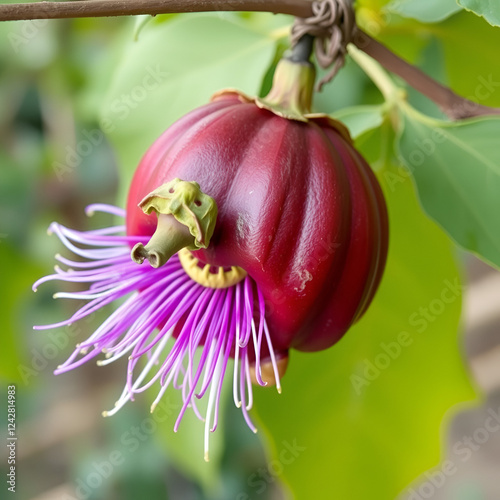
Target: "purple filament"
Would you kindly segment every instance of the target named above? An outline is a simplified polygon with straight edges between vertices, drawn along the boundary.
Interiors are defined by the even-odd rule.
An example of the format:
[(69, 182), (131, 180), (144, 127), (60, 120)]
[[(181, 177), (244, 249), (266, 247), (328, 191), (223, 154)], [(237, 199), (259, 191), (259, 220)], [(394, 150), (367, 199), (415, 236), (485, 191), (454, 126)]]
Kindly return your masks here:
[[(255, 353), (255, 375), (259, 385), (265, 385), (261, 378), (260, 353), (263, 339), (267, 345), (273, 365), (278, 389), (279, 377), (270, 336), (265, 319), (265, 306), (262, 294), (253, 280), (249, 277), (226, 289), (207, 288), (192, 280), (184, 271), (177, 256), (172, 257), (167, 264), (157, 269), (145, 264), (139, 266), (129, 258), (130, 247), (139, 242), (146, 244), (147, 238), (124, 235), (124, 225), (83, 232), (72, 230), (53, 222), (49, 232), (56, 234), (64, 245), (75, 254), (88, 260), (81, 262), (57, 255), (56, 260), (68, 269), (56, 266), (54, 274), (41, 278), (32, 286), (35, 291), (40, 284), (56, 280), (89, 284), (87, 290), (70, 293), (59, 293), (54, 296), (87, 301), (70, 319), (53, 324), (34, 327), (38, 330), (67, 326), (120, 299), (125, 299), (85, 342), (80, 343), (67, 360), (55, 370), (55, 375), (67, 372), (105, 352), (106, 359), (98, 361), (98, 365), (106, 365), (128, 354), (128, 367), (125, 387), (114, 408), (103, 415), (111, 416), (136, 395), (159, 381), (160, 390), (152, 406), (152, 412), (170, 385), (182, 392), (183, 404), (173, 429), (177, 431), (187, 408), (191, 408), (199, 419), (205, 421), (205, 457), (208, 461), (209, 431), (214, 432), (217, 426), (222, 386), (232, 352), (235, 359), (233, 377), (233, 393), (235, 404), (242, 409), (244, 418), (251, 430), (256, 429), (249, 415), (253, 399), (250, 371), (250, 347)], [(86, 213), (105, 212), (120, 217), (126, 216), (124, 210), (108, 205), (96, 204), (87, 207)], [(209, 398), (204, 418), (195, 404), (201, 398)], [(175, 329), (177, 338), (172, 337)]]

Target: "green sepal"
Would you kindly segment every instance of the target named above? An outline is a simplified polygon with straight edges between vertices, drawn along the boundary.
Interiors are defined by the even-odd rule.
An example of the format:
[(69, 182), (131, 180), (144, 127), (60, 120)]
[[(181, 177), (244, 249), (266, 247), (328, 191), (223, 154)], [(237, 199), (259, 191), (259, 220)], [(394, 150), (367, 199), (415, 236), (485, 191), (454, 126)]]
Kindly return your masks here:
[(307, 116), (310, 112), (311, 108), (315, 77), (316, 72), (314, 66), (309, 62), (296, 62), (283, 58), (278, 64), (275, 71), (272, 88), (267, 96), (263, 98), (255, 98), (256, 105), (262, 108), (270, 110), (276, 114), (285, 118), (294, 120), (307, 122)]

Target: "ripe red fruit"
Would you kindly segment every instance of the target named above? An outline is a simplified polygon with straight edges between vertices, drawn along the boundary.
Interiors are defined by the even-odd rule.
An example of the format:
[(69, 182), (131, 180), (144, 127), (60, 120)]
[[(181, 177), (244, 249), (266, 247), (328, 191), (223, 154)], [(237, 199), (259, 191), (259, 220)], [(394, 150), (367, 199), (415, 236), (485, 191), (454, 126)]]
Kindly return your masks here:
[[(38, 280), (34, 287), (48, 280), (62, 280), (88, 284), (88, 290), (57, 295), (85, 302), (67, 321), (36, 328), (43, 329), (68, 325), (115, 301), (121, 303), (87, 340), (79, 343), (66, 362), (55, 371), (62, 374), (104, 353), (100, 366), (128, 357), (126, 385), (114, 408), (103, 414), (111, 416), (140, 393), (157, 383), (161, 387), (150, 409), (156, 408), (170, 385), (182, 391), (183, 404), (175, 424), (177, 430), (188, 407), (205, 423), (205, 459), (209, 452), (209, 433), (217, 428), (222, 385), (229, 367), (229, 357), (233, 357), (233, 398), (251, 429), (257, 431), (248, 413), (252, 406), (252, 380), (262, 385), (275, 383), (280, 392), (280, 377), (286, 369), (289, 348), (311, 351), (327, 348), (338, 341), (367, 308), (381, 279), (387, 252), (387, 213), (381, 190), (369, 166), (356, 151), (344, 126), (324, 115), (308, 114), (314, 78), (311, 64), (284, 60), (278, 66), (272, 90), (265, 99), (252, 99), (233, 91), (220, 92), (210, 103), (190, 113), (167, 130), (146, 153), (137, 170), (129, 194), (127, 210), (100, 204), (89, 206), (89, 213), (104, 211), (126, 219), (126, 236), (121, 225), (81, 233), (53, 222), (51, 229), (72, 252), (88, 260), (71, 260), (58, 254), (57, 258), (67, 270), (56, 267), (56, 273)], [(205, 396), (208, 400), (204, 417), (197, 408), (197, 401)], [(146, 258), (151, 265), (139, 266)]]
[(292, 112), (293, 119), (280, 116), (293, 100), (303, 107), (308, 105), (308, 91), (283, 76), (289, 68), (285, 66), (275, 79), (273, 90), (265, 101), (252, 99), (234, 91), (225, 91), (214, 96), (212, 102), (189, 113), (173, 125), (153, 144), (140, 163), (130, 189), (127, 207), (127, 232), (131, 235), (151, 236), (156, 228), (156, 214), (147, 215), (137, 206), (146, 195), (163, 184), (177, 178), (198, 183), (202, 191), (214, 199), (218, 208), (218, 217), (209, 247), (192, 252), (201, 262), (223, 268), (236, 266), (246, 271), (262, 292), (266, 305), (266, 317), (275, 352), (285, 352), (291, 347), (306, 351), (325, 349), (338, 341), (367, 308), (380, 282), (387, 254), (388, 228), (386, 207), (380, 187), (370, 167), (356, 150), (345, 127), (325, 115), (302, 115)]

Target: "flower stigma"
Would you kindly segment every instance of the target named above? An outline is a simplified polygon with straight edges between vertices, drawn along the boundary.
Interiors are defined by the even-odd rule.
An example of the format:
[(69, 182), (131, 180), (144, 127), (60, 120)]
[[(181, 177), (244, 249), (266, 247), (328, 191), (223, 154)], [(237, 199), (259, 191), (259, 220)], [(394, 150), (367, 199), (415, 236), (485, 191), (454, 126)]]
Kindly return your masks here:
[(136, 244), (131, 251), (131, 259), (141, 265), (146, 258), (153, 268), (162, 267), (175, 253), (184, 248), (194, 250), (208, 247), (215, 226), (217, 215), (217, 205), (213, 199), (201, 191), (199, 184), (175, 178), (174, 180), (164, 184), (146, 196), (138, 205), (146, 215), (156, 212), (158, 219), (157, 228), (151, 239), (145, 246), (141, 243)]

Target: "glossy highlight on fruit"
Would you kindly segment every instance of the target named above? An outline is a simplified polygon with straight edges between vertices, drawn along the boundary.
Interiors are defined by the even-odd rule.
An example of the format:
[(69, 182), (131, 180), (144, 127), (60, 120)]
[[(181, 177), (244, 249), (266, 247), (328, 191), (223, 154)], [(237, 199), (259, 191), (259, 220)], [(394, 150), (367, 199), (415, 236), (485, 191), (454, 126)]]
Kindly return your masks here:
[(370, 167), (356, 150), (344, 126), (326, 116), (304, 114), (304, 120), (286, 118), (276, 113), (275, 109), (235, 91), (225, 91), (214, 96), (212, 102), (189, 113), (172, 126), (156, 141), (143, 158), (133, 179), (127, 204), (127, 232), (131, 235), (151, 236), (156, 228), (156, 214), (146, 215), (138, 206), (142, 199), (159, 186), (176, 178), (197, 182), (202, 191), (214, 199), (218, 208), (217, 221), (209, 248), (194, 251), (193, 255), (202, 263), (217, 267), (237, 266), (247, 272), (262, 292), (266, 306), (266, 317), (275, 351), (285, 353), (291, 347), (305, 351), (325, 349), (337, 342), (366, 309), (373, 297), (381, 278), (387, 253), (388, 227), (386, 208), (380, 187)]

